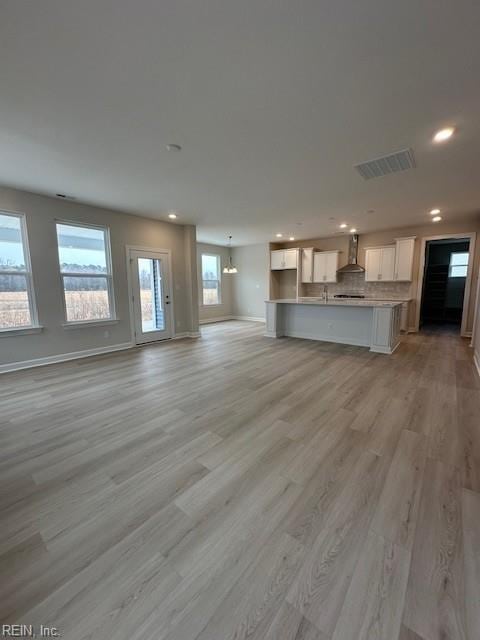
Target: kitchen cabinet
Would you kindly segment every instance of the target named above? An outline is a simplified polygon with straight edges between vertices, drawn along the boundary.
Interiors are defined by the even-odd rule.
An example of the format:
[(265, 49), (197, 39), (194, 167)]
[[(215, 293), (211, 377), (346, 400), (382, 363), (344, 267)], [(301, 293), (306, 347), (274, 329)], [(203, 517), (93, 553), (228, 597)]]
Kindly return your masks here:
[(271, 251), (271, 270), (297, 269), (297, 249), (289, 249), (275, 250)]
[(297, 262), (298, 250), (296, 249), (286, 249), (284, 252), (285, 255), (284, 260), (284, 268), (287, 269), (296, 269), (297, 267)]
[(396, 239), (395, 256), (395, 260), (394, 279), (397, 281), (412, 281), (412, 272), (414, 251), (415, 241), (415, 237), (407, 237), (405, 238), (400, 238)]
[(390, 246), (386, 247), (378, 247), (366, 249), (365, 269), (365, 281), (393, 281), (395, 273), (395, 257), (396, 253), (395, 246)]
[(313, 257), (313, 282), (318, 283), (332, 283), (337, 282), (338, 258), (339, 251), (325, 251), (323, 252), (314, 252)]
[(313, 283), (313, 270), (314, 248), (306, 248), (301, 250), (301, 283)]
[(366, 249), (365, 262), (366, 271), (365, 276), (365, 281), (404, 281), (408, 282), (412, 280), (412, 275), (415, 241), (415, 237), (396, 238), (395, 245), (382, 247), (372, 247)]

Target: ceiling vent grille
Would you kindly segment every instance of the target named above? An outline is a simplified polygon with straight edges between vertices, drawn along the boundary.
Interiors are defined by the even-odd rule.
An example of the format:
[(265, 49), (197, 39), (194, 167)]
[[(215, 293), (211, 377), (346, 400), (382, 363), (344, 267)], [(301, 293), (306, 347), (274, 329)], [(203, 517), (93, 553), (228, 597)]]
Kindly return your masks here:
[(412, 149), (407, 149), (369, 161), (354, 166), (362, 177), (366, 180), (373, 178), (384, 176), (388, 174), (414, 168), (416, 167), (414, 155)]

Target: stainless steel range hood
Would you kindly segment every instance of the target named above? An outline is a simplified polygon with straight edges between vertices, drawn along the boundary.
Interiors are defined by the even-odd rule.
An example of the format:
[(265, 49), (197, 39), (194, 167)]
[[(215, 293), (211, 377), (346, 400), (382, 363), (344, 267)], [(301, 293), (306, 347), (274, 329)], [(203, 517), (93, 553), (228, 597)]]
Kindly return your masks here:
[(348, 258), (348, 263), (344, 266), (337, 270), (337, 273), (362, 273), (366, 270), (357, 263), (358, 247), (358, 234), (351, 234), (350, 236)]

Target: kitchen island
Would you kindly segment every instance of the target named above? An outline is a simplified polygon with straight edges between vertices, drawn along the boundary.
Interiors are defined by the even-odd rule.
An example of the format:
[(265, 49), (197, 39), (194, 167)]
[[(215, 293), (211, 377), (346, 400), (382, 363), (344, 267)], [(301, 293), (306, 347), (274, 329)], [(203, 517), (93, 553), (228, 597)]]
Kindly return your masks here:
[(393, 353), (400, 341), (400, 325), (402, 302), (390, 302), (362, 299), (338, 299), (330, 298), (326, 301), (319, 298), (300, 298), (296, 299), (282, 299), (266, 301), (266, 337), (279, 338), (285, 336), (340, 343), (350, 345), (369, 347), (370, 351), (387, 354)]

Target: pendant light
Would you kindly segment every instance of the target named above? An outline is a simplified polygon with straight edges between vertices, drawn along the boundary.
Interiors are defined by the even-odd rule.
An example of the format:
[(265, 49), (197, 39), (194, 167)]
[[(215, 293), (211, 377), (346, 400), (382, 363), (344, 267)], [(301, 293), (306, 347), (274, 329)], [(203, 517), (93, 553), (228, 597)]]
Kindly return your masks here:
[(231, 274), (238, 273), (238, 272), (237, 268), (232, 264), (231, 247), (232, 249), (231, 244), (232, 237), (230, 234), (228, 243), (229, 253), (229, 261), (227, 265), (223, 268), (223, 273), (226, 274)]

